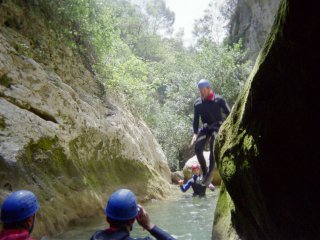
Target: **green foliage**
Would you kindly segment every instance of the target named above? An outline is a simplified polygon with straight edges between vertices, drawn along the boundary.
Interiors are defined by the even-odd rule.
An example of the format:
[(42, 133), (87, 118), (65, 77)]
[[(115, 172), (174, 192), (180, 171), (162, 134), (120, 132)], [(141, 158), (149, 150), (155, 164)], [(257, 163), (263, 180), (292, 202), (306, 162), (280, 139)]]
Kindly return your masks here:
[(57, 37), (62, 41), (68, 40), (69, 45), (80, 52), (82, 55), (88, 68), (93, 69), (94, 65), (98, 65), (102, 62), (105, 55), (109, 49), (114, 32), (114, 26), (111, 8), (102, 1), (98, 0), (34, 0), (34, 5), (38, 6), (38, 9), (48, 18), (51, 25), (56, 31)]
[(166, 7), (166, 5), (165, 1), (161, 0), (149, 0), (146, 4), (146, 11), (148, 15), (152, 33), (155, 34), (160, 30), (164, 30), (165, 32), (170, 34), (173, 31), (172, 26), (175, 20), (175, 16), (174, 12), (170, 11), (170, 9)]
[(174, 37), (166, 38), (171, 31), (174, 20), (174, 13), (169, 10), (164, 1), (153, 0), (136, 6), (130, 0), (56, 0), (37, 0), (38, 7), (50, 20), (56, 30), (56, 34), (63, 39), (67, 38), (70, 44), (81, 53), (89, 68), (99, 75), (99, 79), (104, 79), (106, 87), (125, 94), (129, 106), (136, 115), (144, 119), (165, 151), (171, 170), (177, 169), (182, 159), (178, 159), (188, 147), (192, 133), (193, 103), (199, 94), (195, 84), (202, 78), (208, 78), (212, 83), (215, 91), (225, 97), (230, 105), (234, 103), (241, 88), (250, 70), (250, 62), (245, 60), (245, 53), (240, 42), (231, 46), (213, 41), (208, 28), (213, 20), (208, 10), (198, 29), (198, 41), (195, 47), (185, 48), (181, 39), (181, 34)]
[(242, 49), (242, 45), (241, 40), (237, 43), (231, 46), (227, 45), (219, 44), (207, 40), (203, 40), (200, 45), (200, 50), (197, 56), (198, 62), (199, 62), (204, 73), (206, 73), (206, 78), (210, 79), (213, 83), (213, 89), (218, 93), (222, 95), (226, 98), (228, 103), (233, 105), (236, 99), (238, 94), (251, 70), (251, 62), (246, 60), (246, 53)]

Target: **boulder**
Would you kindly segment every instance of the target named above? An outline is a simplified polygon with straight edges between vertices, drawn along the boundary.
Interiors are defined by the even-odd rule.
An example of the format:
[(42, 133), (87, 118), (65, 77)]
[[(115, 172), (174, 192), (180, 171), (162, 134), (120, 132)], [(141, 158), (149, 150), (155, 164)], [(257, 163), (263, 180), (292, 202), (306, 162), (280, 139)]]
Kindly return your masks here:
[[(192, 176), (192, 172), (191, 168), (193, 164), (199, 164), (197, 157), (196, 156), (196, 155), (194, 156), (188, 160), (186, 162), (183, 168), (183, 174), (185, 179), (190, 179)], [(212, 183), (217, 186), (221, 184), (221, 178), (219, 172), (218, 168), (217, 170), (217, 166), (215, 163), (215, 168), (214, 170)], [(209, 156), (210, 152), (208, 151), (204, 151), (204, 156), (206, 161), (206, 165), (209, 166)]]

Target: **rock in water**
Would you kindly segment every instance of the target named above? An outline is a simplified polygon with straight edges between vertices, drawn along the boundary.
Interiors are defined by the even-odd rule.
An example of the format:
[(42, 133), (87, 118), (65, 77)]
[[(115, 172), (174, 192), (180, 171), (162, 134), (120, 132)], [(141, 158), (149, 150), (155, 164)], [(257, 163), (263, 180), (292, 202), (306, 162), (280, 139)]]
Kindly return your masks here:
[[(186, 161), (186, 162), (183, 168), (183, 174), (185, 179), (190, 179), (192, 176), (192, 172), (191, 168), (193, 164), (198, 164), (200, 165), (196, 156), (193, 156), (193, 157)], [(216, 186), (221, 184), (221, 178), (216, 164), (215, 163), (215, 168), (213, 172), (213, 177), (212, 181), (215, 186), (216, 184)], [(206, 162), (207, 168), (209, 165), (209, 156), (210, 152), (208, 151), (204, 151), (204, 155)]]
[(319, 12), (316, 1), (305, 1), (283, 0), (281, 4), (275, 21), (267, 41), (258, 57), (255, 67), (230, 115), (222, 127), (215, 143), (217, 163), (224, 183), (227, 190), (220, 195), (215, 216), (213, 239), (265, 239), (318, 239), (320, 234), (319, 222), (320, 212), (319, 204), (320, 166), (319, 162), (320, 156), (319, 146), (320, 124), (320, 117), (317, 112), (320, 107), (319, 95), (320, 89), (319, 75), (320, 37)]

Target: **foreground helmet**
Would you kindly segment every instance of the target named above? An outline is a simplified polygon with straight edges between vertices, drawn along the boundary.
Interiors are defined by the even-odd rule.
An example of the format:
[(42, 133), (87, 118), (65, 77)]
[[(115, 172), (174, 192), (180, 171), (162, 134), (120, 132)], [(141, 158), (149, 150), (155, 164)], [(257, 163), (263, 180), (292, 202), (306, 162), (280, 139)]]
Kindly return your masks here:
[(35, 195), (30, 191), (25, 190), (21, 190), (12, 193), (6, 198), (1, 207), (1, 221), (4, 223), (12, 223), (19, 222), (28, 218), (32, 216), (38, 211), (39, 207), (38, 201)]
[(200, 166), (197, 164), (192, 164), (191, 168), (192, 170), (192, 171), (196, 169), (200, 169)]
[(121, 221), (126, 220), (130, 220), (136, 217), (138, 213), (138, 207), (136, 197), (133, 192), (127, 189), (119, 189), (111, 195), (107, 203), (107, 205), (105, 211), (106, 216), (114, 220), (119, 220)]
[(198, 83), (198, 87), (199, 89), (203, 88), (210, 87), (210, 82), (206, 79), (201, 79)]

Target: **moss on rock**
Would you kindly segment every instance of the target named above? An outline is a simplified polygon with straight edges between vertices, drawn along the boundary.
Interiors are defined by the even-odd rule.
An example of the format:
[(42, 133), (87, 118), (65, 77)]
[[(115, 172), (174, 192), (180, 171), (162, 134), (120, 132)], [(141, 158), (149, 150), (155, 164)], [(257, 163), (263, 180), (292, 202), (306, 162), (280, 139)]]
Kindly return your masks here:
[(320, 30), (316, 20), (318, 15), (315, 3), (307, 3), (288, 0), (282, 0), (278, 13), (270, 35), (242, 92), (229, 117), (222, 127), (215, 143), (215, 155), (222, 179), (233, 202), (233, 205), (223, 192), (218, 203), (214, 228), (219, 239), (228, 239), (228, 231), (222, 229), (221, 225), (226, 225), (226, 229), (234, 229), (241, 239), (316, 239), (319, 235), (318, 218), (320, 214), (318, 208), (319, 199), (315, 193), (319, 183), (318, 172), (320, 172), (318, 147), (319, 123), (320, 119), (314, 113), (314, 109), (319, 109), (318, 92), (319, 88), (318, 75), (318, 64), (316, 60), (320, 53), (319, 43), (320, 37)]
[(6, 125), (5, 122), (4, 118), (0, 115), (0, 130), (4, 129)]
[(225, 239), (234, 240), (239, 239), (239, 238), (233, 226), (231, 225), (230, 224), (232, 216), (233, 215), (235, 210), (233, 202), (230, 196), (226, 190), (224, 184), (222, 184), (220, 188), (220, 193), (216, 209), (215, 210), (215, 215), (213, 229), (213, 233), (212, 238), (215, 239)]
[[(146, 201), (152, 198), (160, 198), (164, 196), (163, 186), (168, 184), (162, 177), (145, 163), (131, 159), (127, 159), (118, 155), (116, 149), (120, 147), (115, 140), (112, 148), (106, 148), (104, 153), (105, 158), (97, 157), (98, 151), (94, 150), (91, 159), (81, 158), (78, 153), (82, 146), (78, 145), (78, 141), (88, 139), (88, 136), (84, 135), (70, 143), (70, 154), (66, 154), (66, 152), (59, 142), (58, 138), (43, 137), (37, 141), (31, 141), (19, 155), (16, 169), (17, 181), (12, 182), (12, 176), (7, 178), (11, 188), (17, 188), (22, 187), (33, 191), (38, 197), (41, 203), (41, 207), (34, 235), (39, 237), (43, 234), (51, 235), (55, 233), (63, 231), (68, 223), (76, 221), (80, 218), (94, 216), (97, 212), (101, 212), (106, 200), (108, 194), (120, 187), (124, 187), (129, 188), (136, 193), (140, 201)], [(102, 147), (100, 151), (104, 151)], [(88, 148), (90, 148), (88, 141)]]
[(11, 86), (12, 79), (6, 74), (5, 74), (1, 77), (0, 78), (0, 85), (1, 85), (7, 88)]
[(163, 198), (169, 190), (170, 171), (165, 157), (159, 145), (146, 125), (135, 117), (112, 96), (106, 96), (104, 87), (82, 63), (79, 54), (68, 47), (50, 26), (42, 13), (36, 11), (29, 2), (19, 0), (17, 1), (7, 1), (0, 5), (0, 25), (7, 23), (8, 26), (1, 26), (0, 47), (1, 51), (0, 82), (1, 95), (0, 102), (0, 141), (1, 145), (0, 160), (0, 200), (4, 199), (10, 192), (19, 189), (27, 189), (33, 191), (39, 198), (41, 207), (37, 217), (34, 234), (37, 237), (55, 235), (64, 230), (69, 223), (101, 213), (109, 194), (120, 187), (130, 188), (137, 194), (139, 201), (146, 201), (152, 198)]

